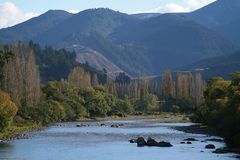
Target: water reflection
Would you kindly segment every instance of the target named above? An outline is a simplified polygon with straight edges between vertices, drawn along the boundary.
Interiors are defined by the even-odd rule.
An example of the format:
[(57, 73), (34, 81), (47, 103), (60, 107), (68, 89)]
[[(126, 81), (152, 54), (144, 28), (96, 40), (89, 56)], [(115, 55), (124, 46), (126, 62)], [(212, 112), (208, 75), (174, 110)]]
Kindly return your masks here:
[(0, 151), (8, 149), (11, 149), (13, 147), (10, 143), (0, 142)]

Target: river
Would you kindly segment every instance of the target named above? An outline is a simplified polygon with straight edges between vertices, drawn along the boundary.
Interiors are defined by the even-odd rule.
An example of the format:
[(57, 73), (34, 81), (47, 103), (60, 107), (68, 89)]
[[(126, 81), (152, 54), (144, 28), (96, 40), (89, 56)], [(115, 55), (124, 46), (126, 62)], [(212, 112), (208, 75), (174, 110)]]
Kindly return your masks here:
[[(217, 137), (210, 137), (206, 135), (185, 133), (174, 129), (174, 126), (182, 126), (193, 125), (190, 123), (162, 123), (152, 120), (124, 120), (120, 121), (83, 122), (81, 122), (87, 126), (83, 127), (75, 127), (79, 122), (60, 123), (40, 131), (32, 132), (28, 133), (30, 138), (26, 139), (16, 140), (3, 144), (0, 144), (0, 160), (147, 160), (209, 160), (233, 160), (237, 159), (235, 154), (216, 154), (212, 153), (213, 150), (205, 149), (205, 145), (210, 143), (215, 145), (217, 147), (222, 147), (226, 144), (219, 142), (200, 142), (210, 138), (219, 138)], [(128, 142), (129, 139), (138, 137), (139, 136), (143, 136), (144, 138), (151, 137), (159, 141), (162, 140), (172, 142), (170, 143), (174, 146), (169, 148), (147, 147), (137, 147), (136, 144), (132, 144)], [(179, 144), (182, 140), (188, 138), (194, 138), (200, 141), (191, 142), (193, 144)], [(116, 123), (120, 123), (124, 125), (119, 128), (111, 128), (110, 125)], [(100, 126), (101, 122), (107, 125), (105, 126)]]

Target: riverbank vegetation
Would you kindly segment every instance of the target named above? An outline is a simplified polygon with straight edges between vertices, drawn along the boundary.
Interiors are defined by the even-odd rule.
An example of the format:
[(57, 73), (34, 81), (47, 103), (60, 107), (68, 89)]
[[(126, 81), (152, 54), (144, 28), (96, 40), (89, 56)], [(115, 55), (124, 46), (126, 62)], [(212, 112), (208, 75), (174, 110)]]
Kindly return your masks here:
[[(116, 116), (123, 117), (127, 115), (135, 115), (158, 114), (165, 111), (179, 113), (179, 112), (188, 113), (192, 112), (196, 107), (202, 103), (203, 91), (205, 87), (205, 82), (202, 78), (200, 73), (181, 72), (173, 73), (167, 70), (162, 77), (157, 79), (152, 79), (145, 77), (140, 77), (136, 79), (132, 79), (124, 73), (121, 73), (115, 77), (108, 76), (107, 71), (103, 69), (102, 71), (94, 69), (86, 63), (82, 64), (75, 62), (76, 54), (63, 49), (56, 50), (51, 47), (42, 48), (37, 44), (31, 42), (27, 45), (19, 42), (14, 44), (0, 47), (0, 63), (1, 67), (0, 71), (1, 93), (2, 98), (1, 101), (1, 131), (7, 132), (17, 126), (22, 127), (26, 124), (31, 127), (31, 125), (46, 125), (50, 123), (62, 121), (73, 121), (85, 117), (92, 118), (99, 117)], [(5, 114), (8, 109), (11, 113)]]
[[(87, 64), (80, 64), (75, 61), (76, 54), (63, 49), (57, 50), (50, 47), (41, 48), (38, 44), (31, 42), (27, 45), (19, 42), (14, 44), (0, 47), (0, 115), (1, 122), (0, 126), (1, 132), (0, 137), (6, 137), (2, 135), (12, 134), (16, 130), (21, 130), (63, 121), (72, 121), (84, 118), (90, 118), (114, 116), (123, 117), (130, 115), (146, 115), (161, 114), (162, 112), (185, 113), (187, 114), (197, 112), (194, 119), (212, 126), (216, 125), (221, 120), (222, 125), (216, 126), (221, 130), (227, 130), (223, 133), (225, 137), (237, 137), (232, 139), (228, 139), (229, 143), (238, 140), (238, 135), (232, 135), (232, 133), (239, 134), (239, 128), (232, 127), (239, 122), (237, 118), (238, 108), (238, 74), (234, 74), (232, 82), (221, 79), (214, 79), (210, 80), (206, 88), (206, 82), (202, 77), (200, 72), (173, 72), (169, 70), (165, 72), (162, 76), (157, 78), (141, 77), (131, 79), (126, 73), (121, 73), (115, 77), (108, 75), (106, 70), (97, 70)], [(234, 132), (227, 132), (234, 129)], [(232, 114), (235, 116), (228, 117)], [(203, 94), (206, 89), (205, 95)]]
[(212, 127), (217, 130), (219, 134), (223, 136), (228, 144), (233, 147), (240, 147), (240, 90), (240, 72), (236, 72), (231, 74), (231, 80), (225, 80), (222, 78), (213, 78), (208, 81), (207, 89), (204, 94), (205, 102), (203, 106), (199, 108), (196, 113), (192, 118), (195, 122), (199, 122), (204, 123)]

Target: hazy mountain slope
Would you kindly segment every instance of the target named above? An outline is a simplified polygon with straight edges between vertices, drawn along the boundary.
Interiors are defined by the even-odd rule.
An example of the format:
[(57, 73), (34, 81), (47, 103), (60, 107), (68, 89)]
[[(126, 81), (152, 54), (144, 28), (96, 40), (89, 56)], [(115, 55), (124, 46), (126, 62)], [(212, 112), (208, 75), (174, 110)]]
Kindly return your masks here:
[(180, 68), (182, 70), (202, 70), (204, 74), (205, 77), (207, 78), (219, 76), (226, 78), (229, 78), (229, 73), (233, 72), (238, 71), (240, 70), (240, 51), (239, 51), (235, 53), (227, 56), (221, 56), (213, 58), (207, 59), (202, 60), (197, 62), (190, 65), (185, 66)]
[(226, 24), (224, 24), (220, 26), (215, 27), (214, 30), (219, 31), (217, 32), (222, 33), (229, 37), (234, 41), (236, 41), (236, 42), (240, 47), (240, 29), (239, 31), (240, 27), (240, 17), (239, 15), (239, 19), (236, 20), (232, 22), (230, 22)]
[[(127, 45), (135, 46), (136, 50), (136, 55), (139, 53), (147, 53), (143, 55), (145, 55), (151, 62), (153, 66), (155, 75), (156, 74), (160, 73), (164, 70), (168, 68), (172, 68), (186, 64), (192, 63), (200, 59), (212, 57), (226, 54), (233, 53), (236, 49), (234, 45), (231, 41), (220, 35), (194, 22), (189, 20), (183, 16), (172, 14), (167, 14), (148, 19), (122, 27), (117, 30), (112, 34), (112, 38), (116, 44)], [(143, 62), (142, 65), (146, 65)]]
[(31, 19), (27, 21), (9, 28), (1, 29), (0, 32), (0, 42), (3, 43), (9, 43), (13, 41), (17, 41), (19, 40), (24, 41), (28, 41), (33, 39), (33, 37), (35, 37), (39, 35), (41, 33), (46, 31), (55, 25), (71, 17), (73, 15), (72, 14), (65, 11), (59, 10), (51, 10), (37, 17)]
[(193, 20), (199, 23), (212, 29), (220, 32), (228, 36), (234, 40), (238, 41), (239, 45), (240, 43), (239, 23), (240, 17), (240, 0), (218, 0), (200, 9), (186, 15)]
[(156, 17), (162, 14), (160, 13), (140, 13), (136, 14), (132, 14), (132, 16), (133, 16), (140, 19), (144, 19)]

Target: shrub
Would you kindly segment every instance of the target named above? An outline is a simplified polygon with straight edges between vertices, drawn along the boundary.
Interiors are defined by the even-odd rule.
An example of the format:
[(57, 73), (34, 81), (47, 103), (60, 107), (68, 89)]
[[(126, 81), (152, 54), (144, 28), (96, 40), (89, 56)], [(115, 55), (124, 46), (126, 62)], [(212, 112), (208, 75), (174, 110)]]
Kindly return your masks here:
[(18, 109), (14, 102), (13, 103), (10, 97), (7, 93), (0, 91), (0, 131), (4, 131), (11, 123), (18, 110)]

